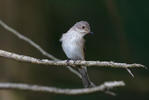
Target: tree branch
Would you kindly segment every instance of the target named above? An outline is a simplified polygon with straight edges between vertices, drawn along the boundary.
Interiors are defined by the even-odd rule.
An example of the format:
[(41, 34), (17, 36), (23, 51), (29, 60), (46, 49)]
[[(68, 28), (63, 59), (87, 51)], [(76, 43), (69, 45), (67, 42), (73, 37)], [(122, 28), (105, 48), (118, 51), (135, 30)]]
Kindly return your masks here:
[[(61, 61), (57, 58), (50, 54), (44, 50), (37, 44), (30, 39), (24, 36), (17, 31), (6, 24), (2, 21), (0, 19), (0, 25), (8, 31), (15, 35), (16, 36), (20, 39), (24, 40), (25, 41), (34, 47), (39, 51), (45, 56), (53, 60), (43, 59), (38, 59), (33, 57), (22, 55), (21, 55), (14, 53), (2, 50), (0, 50), (0, 56), (3, 57), (18, 61), (31, 63), (38, 64), (48, 65), (63, 66), (67, 66), (67, 67), (70, 71), (74, 73), (81, 78), (81, 76), (77, 71), (70, 67), (68, 66), (74, 66), (72, 67), (79, 66), (88, 66), (86, 67), (94, 66), (103, 67), (120, 68), (124, 68), (128, 70), (129, 73), (131, 71), (126, 68), (147, 68), (143, 65), (139, 64), (134, 64), (118, 63), (110, 61), (111, 62), (105, 61), (72, 61), (72, 60), (68, 62), (65, 60)], [(11, 83), (0, 83), (0, 89), (11, 89), (22, 90), (26, 90), (42, 92), (54, 93), (61, 94), (74, 95), (81, 94), (85, 94), (100, 91), (107, 93), (111, 95), (115, 95), (113, 93), (108, 90), (115, 87), (123, 86), (126, 84), (122, 81), (114, 81), (112, 82), (105, 82), (105, 83), (98, 86), (92, 88), (80, 89), (61, 89), (59, 88), (42, 86), (25, 84)]]
[(52, 87), (44, 86), (33, 85), (17, 83), (0, 83), (0, 89), (6, 89), (21, 90), (26, 90), (38, 92), (43, 92), (52, 93), (61, 94), (72, 95), (87, 94), (99, 91), (102, 92), (110, 91), (108, 90), (111, 89), (115, 87), (125, 86), (125, 83), (122, 81), (114, 81), (112, 82), (106, 82), (98, 86), (92, 88), (76, 89), (64, 89)]
[(21, 55), (14, 53), (2, 50), (0, 50), (0, 56), (11, 59), (18, 61), (31, 63), (38, 64), (48, 65), (63, 66), (74, 66), (72, 67), (77, 66), (88, 66), (86, 67), (94, 66), (105, 67), (120, 68), (141, 68), (139, 67), (145, 68), (145, 66), (140, 64), (131, 64), (121, 63), (117, 63), (110, 61), (112, 62), (100, 61), (76, 61), (70, 60), (68, 63), (67, 60), (61, 61), (56, 61), (45, 59), (38, 59), (33, 57), (22, 55)]
[[(34, 85), (23, 84), (13, 83), (0, 83), (0, 89), (8, 89), (25, 90), (41, 92), (44, 92), (60, 94), (75, 95), (82, 94), (86, 94), (95, 92), (99, 91), (104, 92), (110, 95), (114, 95), (116, 94), (108, 90), (114, 88), (114, 87), (125, 86), (125, 83), (122, 81), (115, 81), (111, 82), (105, 82), (105, 83), (98, 86), (92, 88), (78, 89), (62, 89), (54, 87), (50, 87)], [(3, 57), (10, 59), (12, 59), (18, 61), (31, 63), (47, 65), (63, 66), (67, 66), (69, 64), (70, 66), (81, 65), (90, 66), (97, 65), (95, 66), (100, 66), (100, 62), (98, 61), (75, 61), (77, 62), (71, 61), (70, 62), (64, 61), (55, 61), (44, 59), (41, 60), (36, 58), (23, 55), (21, 55), (9, 52), (2, 50), (0, 50), (0, 56)], [(133, 66), (131, 67), (143, 67), (143, 65), (135, 64), (133, 65), (132, 63)], [(103, 65), (102, 62), (101, 65)], [(122, 68), (124, 67), (119, 67)], [(128, 67), (127, 65), (126, 67)]]
[[(8, 31), (12, 33), (12, 34), (16, 36), (20, 39), (25, 41), (30, 44), (30, 45), (34, 47), (45, 56), (55, 61), (59, 61), (60, 59), (57, 58), (47, 52), (43, 49), (37, 44), (33, 41), (27, 37), (23, 35), (16, 30), (9, 26), (1, 20), (0, 21), (0, 25)], [(76, 70), (72, 68), (69, 66), (66, 67), (69, 69), (69, 70), (80, 78), (81, 78), (81, 77), (80, 73)], [(134, 76), (130, 69), (126, 68), (126, 69), (133, 78)], [(111, 62), (104, 62), (107, 63), (113, 63)]]
[(12, 33), (12, 34), (16, 36), (20, 39), (23, 40), (31, 45), (41, 52), (44, 56), (46, 56), (51, 59), (55, 60), (59, 60), (58, 59), (44, 50), (37, 44), (35, 42), (28, 38), (24, 36), (20, 33), (6, 24), (1, 20), (0, 21), (0, 25), (8, 31)]
[[(56, 61), (61, 60), (57, 58), (47, 52), (43, 49), (37, 44), (33, 41), (27, 37), (23, 35), (16, 30), (9, 26), (1, 20), (0, 21), (0, 25), (8, 31), (12, 33), (12, 34), (16, 36), (20, 39), (23, 40), (28, 43), (32, 46), (36, 48), (39, 52), (50, 59), (51, 59)], [(66, 67), (69, 69), (69, 70), (80, 78), (81, 78), (81, 76), (79, 72), (69, 66)]]

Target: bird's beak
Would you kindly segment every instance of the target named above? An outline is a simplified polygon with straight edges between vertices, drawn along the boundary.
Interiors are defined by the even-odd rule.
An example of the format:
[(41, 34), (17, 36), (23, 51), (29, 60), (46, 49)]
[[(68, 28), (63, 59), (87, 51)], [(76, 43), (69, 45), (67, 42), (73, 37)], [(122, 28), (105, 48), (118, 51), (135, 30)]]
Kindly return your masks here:
[(95, 34), (92, 32), (88, 33), (91, 34)]

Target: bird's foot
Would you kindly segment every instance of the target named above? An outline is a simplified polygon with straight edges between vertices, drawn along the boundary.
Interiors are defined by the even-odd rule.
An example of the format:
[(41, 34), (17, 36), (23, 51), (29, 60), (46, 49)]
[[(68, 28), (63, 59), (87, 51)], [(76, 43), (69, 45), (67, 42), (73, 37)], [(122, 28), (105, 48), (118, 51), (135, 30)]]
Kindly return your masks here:
[(67, 62), (68, 64), (71, 59), (69, 57), (66, 62)]
[(72, 60), (72, 59), (68, 58), (66, 61), (66, 62), (69, 67), (69, 64), (70, 60), (74, 61), (73, 62), (74, 66), (76, 63), (80, 63), (80, 60)]
[(69, 67), (69, 63), (71, 59), (69, 57), (66, 61), (66, 62)]

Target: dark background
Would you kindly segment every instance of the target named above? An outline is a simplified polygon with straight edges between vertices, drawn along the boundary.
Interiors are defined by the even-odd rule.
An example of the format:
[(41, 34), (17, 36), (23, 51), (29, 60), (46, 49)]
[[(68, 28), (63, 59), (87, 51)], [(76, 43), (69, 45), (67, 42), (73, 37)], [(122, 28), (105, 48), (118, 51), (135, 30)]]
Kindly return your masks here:
[[(148, 57), (149, 59), (149, 45), (148, 47), (149, 39), (149, 27), (149, 5), (148, 7), (149, 1), (147, 0), (80, 0), (0, 0), (0, 19), (4, 21), (9, 25), (19, 31), (19, 32), (33, 40), (47, 51), (53, 55), (61, 59), (66, 59), (61, 47), (59, 40), (62, 34), (68, 30), (74, 23), (81, 20), (85, 20), (89, 22), (91, 26), (91, 29), (95, 34), (86, 36), (86, 60), (94, 60), (122, 62), (129, 63), (140, 63), (146, 65), (147, 68), (149, 64)], [(98, 100), (149, 100), (149, 74), (148, 70), (142, 69), (131, 69), (135, 76), (135, 78), (133, 78), (128, 74), (126, 70), (122, 69), (102, 68), (92, 67), (88, 68), (89, 74), (93, 82), (94, 82), (98, 85), (106, 81), (123, 80), (127, 86), (114, 89), (117, 94), (115, 97), (107, 95), (103, 93), (98, 92), (93, 94), (72, 96), (51, 94), (45, 93), (40, 93), (24, 91), (0, 90), (0, 100), (59, 100), (57, 99), (66, 100)], [(61, 88), (81, 88), (82, 86), (80, 79), (73, 74), (69, 72), (66, 68), (56, 67), (50, 67), (46, 66), (27, 63), (22, 63), (14, 61), (0, 57), (0, 82), (10, 82), (25, 83), (43, 85), (51, 86), (55, 86)], [(27, 43), (13, 35), (9, 32), (4, 29), (0, 25), (0, 49), (35, 57), (40, 58), (47, 58), (44, 56), (34, 48)]]

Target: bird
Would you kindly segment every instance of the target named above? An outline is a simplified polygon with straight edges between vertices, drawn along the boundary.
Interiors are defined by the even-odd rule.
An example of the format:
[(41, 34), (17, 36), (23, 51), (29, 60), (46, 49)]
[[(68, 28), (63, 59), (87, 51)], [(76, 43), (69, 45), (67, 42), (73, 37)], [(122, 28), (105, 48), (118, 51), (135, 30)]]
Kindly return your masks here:
[[(65, 54), (68, 58), (70, 60), (75, 60), (73, 61), (80, 60), (85, 60), (84, 47), (85, 41), (84, 36), (88, 34), (93, 34), (93, 32), (91, 32), (89, 23), (86, 21), (78, 21), (80, 22), (76, 22), (66, 33), (64, 33), (60, 39), (60, 42), (62, 42), (62, 48)], [(82, 80), (82, 81), (84, 88), (94, 87), (95, 85), (89, 78), (87, 71), (87, 67), (83, 66), (79, 66), (78, 68), (77, 66), (77, 71), (81, 74)]]

